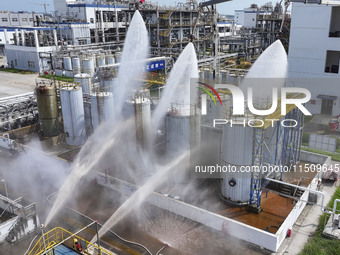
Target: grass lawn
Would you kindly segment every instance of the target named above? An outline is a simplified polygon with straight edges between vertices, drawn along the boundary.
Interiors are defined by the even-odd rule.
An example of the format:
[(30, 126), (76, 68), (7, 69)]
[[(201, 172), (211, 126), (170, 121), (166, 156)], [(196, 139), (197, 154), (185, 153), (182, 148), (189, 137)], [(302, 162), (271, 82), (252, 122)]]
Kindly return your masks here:
[(74, 78), (70, 77), (67, 77), (55, 75), (47, 74), (49, 75), (42, 75), (38, 77), (42, 78), (56, 80), (64, 82), (68, 82), (72, 83), (74, 82)]
[(0, 71), (13, 73), (22, 74), (35, 74), (35, 72), (26, 70), (22, 70), (13, 68), (0, 68)]
[(302, 147), (301, 150), (307, 151), (320, 154), (328, 156), (331, 156), (332, 160), (337, 161), (339, 161), (340, 163), (340, 154), (337, 148), (337, 152), (335, 153), (328, 152), (314, 149), (309, 148), (305, 147)]
[[(317, 230), (305, 246), (303, 250), (300, 254), (301, 255), (340, 255), (340, 240), (330, 239), (326, 238), (322, 236), (322, 232), (325, 224), (325, 214), (320, 217), (319, 222), (319, 226)], [(333, 203), (335, 199), (340, 199), (340, 187), (338, 187), (330, 202), (327, 206), (333, 208)], [(340, 210), (340, 204), (337, 205), (337, 210)]]

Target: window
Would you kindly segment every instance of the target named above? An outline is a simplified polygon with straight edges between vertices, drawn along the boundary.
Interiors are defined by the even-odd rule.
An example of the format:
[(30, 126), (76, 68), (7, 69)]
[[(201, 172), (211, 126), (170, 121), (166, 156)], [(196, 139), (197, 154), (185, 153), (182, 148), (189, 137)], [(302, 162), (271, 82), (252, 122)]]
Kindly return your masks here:
[(330, 21), (329, 37), (340, 37), (340, 7), (332, 7), (331, 22)]
[(15, 60), (15, 66), (17, 66), (18, 65), (17, 60), (16, 58)]
[(33, 18), (29, 18), (29, 21), (32, 22), (33, 22)]
[(24, 22), (27, 22), (29, 20), (26, 18), (22, 18), (23, 23)]
[(8, 18), (2, 18), (2, 22), (8, 22)]
[(325, 72), (328, 73), (334, 73), (338, 74), (339, 72), (339, 67), (340, 55), (340, 51), (327, 51), (326, 61)]
[(94, 23), (94, 18), (90, 18), (90, 23)]
[(28, 67), (35, 68), (35, 63), (32, 61), (28, 61)]
[(12, 22), (18, 22), (18, 19), (16, 18), (12, 18)]

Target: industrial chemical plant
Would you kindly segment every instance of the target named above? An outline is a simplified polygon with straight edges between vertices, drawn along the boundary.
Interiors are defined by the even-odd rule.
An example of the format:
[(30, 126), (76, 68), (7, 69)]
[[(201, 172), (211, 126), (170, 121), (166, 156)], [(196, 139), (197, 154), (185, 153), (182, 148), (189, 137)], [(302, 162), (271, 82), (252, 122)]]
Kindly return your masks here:
[[(326, 214), (324, 236), (339, 240), (340, 228), (337, 200), (328, 205), (335, 188), (323, 188), (324, 181), (334, 181), (336, 186), (340, 164), (327, 155), (305, 150), (305, 126), (314, 115), (323, 114), (340, 119), (340, 93), (337, 87), (340, 50), (338, 43), (340, 4), (336, 1), (285, 1), (237, 10), (233, 19), (217, 12), (217, 6), (230, 0), (187, 1), (171, 6), (162, 6), (150, 1), (86, 1), (54, 0), (54, 15), (0, 12), (0, 36), (5, 56), (4, 68), (8, 70), (22, 70), (40, 73), (31, 92), (0, 97), (0, 202), (0, 254), (108, 254), (279, 254), (291, 251), (295, 238), (303, 245), (308, 239), (300, 239), (298, 227), (312, 208), (315, 215)], [(331, 123), (333, 136), (309, 135), (309, 145), (336, 152), (339, 123), (333, 119)], [(311, 42), (317, 34), (324, 41), (323, 48)], [(304, 37), (311, 41), (308, 49), (303, 47)], [(305, 16), (317, 14), (308, 24)], [(321, 35), (321, 30), (330, 31)]]

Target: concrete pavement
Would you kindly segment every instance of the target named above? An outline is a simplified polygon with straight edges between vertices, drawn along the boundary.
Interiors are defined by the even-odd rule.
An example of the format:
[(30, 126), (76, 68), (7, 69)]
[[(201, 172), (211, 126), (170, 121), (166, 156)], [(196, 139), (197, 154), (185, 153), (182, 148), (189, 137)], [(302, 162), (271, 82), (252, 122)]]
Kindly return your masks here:
[(26, 93), (33, 92), (35, 87), (35, 81), (38, 77), (38, 74), (17, 74), (0, 71), (0, 98), (17, 95)]
[[(309, 239), (316, 231), (319, 224), (319, 218), (323, 213), (319, 205), (307, 205), (294, 225), (292, 229), (292, 233), (291, 237), (286, 239), (281, 246), (278, 252), (273, 254), (287, 254), (296, 255), (300, 253), (303, 249), (306, 243), (308, 243)], [(324, 205), (327, 205), (331, 199), (334, 193), (338, 186), (329, 186), (323, 185), (320, 191), (325, 194), (325, 198)], [(319, 199), (318, 203), (320, 204), (321, 202)]]

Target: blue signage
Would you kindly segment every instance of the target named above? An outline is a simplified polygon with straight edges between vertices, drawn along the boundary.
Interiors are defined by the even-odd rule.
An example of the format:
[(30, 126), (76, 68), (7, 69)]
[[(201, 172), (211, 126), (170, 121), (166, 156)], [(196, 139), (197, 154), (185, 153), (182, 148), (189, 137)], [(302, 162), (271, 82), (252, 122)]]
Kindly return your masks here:
[(157, 61), (148, 63), (146, 66), (146, 71), (153, 71), (160, 70), (165, 68), (165, 61), (163, 60), (159, 61)]

